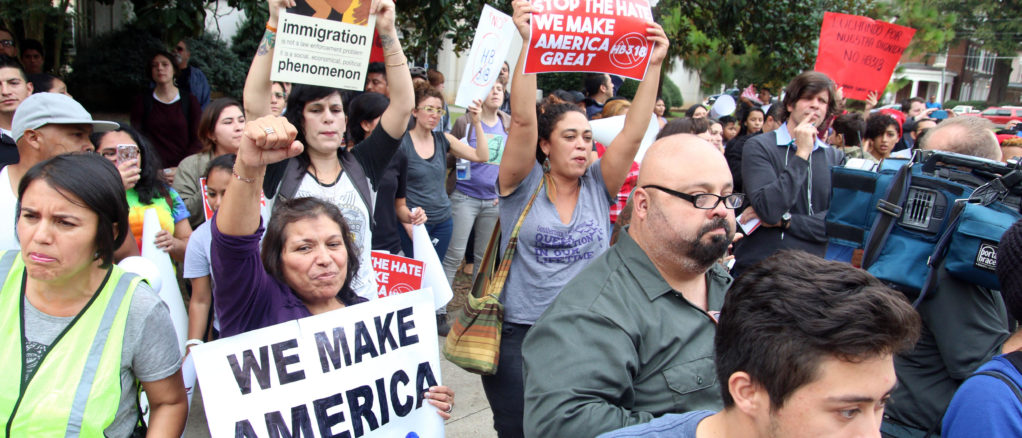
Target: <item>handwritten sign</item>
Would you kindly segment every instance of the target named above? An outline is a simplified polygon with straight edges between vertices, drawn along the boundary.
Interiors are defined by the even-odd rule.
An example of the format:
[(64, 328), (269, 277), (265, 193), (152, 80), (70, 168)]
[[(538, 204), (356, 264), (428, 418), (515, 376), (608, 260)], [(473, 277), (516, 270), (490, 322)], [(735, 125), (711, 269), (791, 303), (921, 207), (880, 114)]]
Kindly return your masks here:
[(194, 347), (191, 351), (200, 383), (209, 429), (213, 437), (374, 437), (444, 437), (442, 420), (423, 396), (429, 387), (440, 384), (440, 371), (433, 299), (430, 289), (423, 289), (257, 330)]
[(378, 291), (378, 297), (382, 298), (392, 295), (406, 293), (421, 288), (424, 264), (422, 261), (390, 254), (385, 252), (374, 251), (371, 253), (373, 267), (377, 277)]
[(282, 12), (279, 21), (271, 70), (271, 80), (354, 90), (363, 90), (374, 34), (375, 16), (370, 14), (371, 2), (362, 0), (297, 0), (297, 5)]
[(507, 56), (510, 44), (517, 32), (511, 17), (488, 5), (484, 6), (469, 54), (469, 59), (464, 68), (456, 98), (455, 105), (467, 108), (475, 99), (484, 99), (497, 80), (503, 63)]
[(640, 80), (644, 77), (652, 47), (646, 36), (646, 23), (653, 20), (648, 0), (534, 0), (532, 4), (534, 9), (531, 22), (531, 40), (528, 48), (524, 73), (563, 72), (590, 72), (607, 73)]
[(915, 33), (914, 29), (865, 17), (838, 13), (825, 12), (821, 30), (815, 70), (827, 74), (839, 87), (843, 87), (844, 96), (852, 99), (865, 100), (870, 91), (882, 92), (886, 87), (897, 64)]

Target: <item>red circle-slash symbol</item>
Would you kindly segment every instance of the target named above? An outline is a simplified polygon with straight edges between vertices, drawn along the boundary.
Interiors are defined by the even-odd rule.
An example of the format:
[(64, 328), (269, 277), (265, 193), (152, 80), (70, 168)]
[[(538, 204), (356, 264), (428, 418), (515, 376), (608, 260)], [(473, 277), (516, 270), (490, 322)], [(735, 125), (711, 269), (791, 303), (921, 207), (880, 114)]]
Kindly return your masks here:
[(645, 59), (648, 54), (648, 47), (646, 39), (643, 35), (634, 32), (625, 35), (618, 39), (612, 46), (610, 52), (610, 61), (616, 67), (622, 69), (630, 69), (636, 67)]

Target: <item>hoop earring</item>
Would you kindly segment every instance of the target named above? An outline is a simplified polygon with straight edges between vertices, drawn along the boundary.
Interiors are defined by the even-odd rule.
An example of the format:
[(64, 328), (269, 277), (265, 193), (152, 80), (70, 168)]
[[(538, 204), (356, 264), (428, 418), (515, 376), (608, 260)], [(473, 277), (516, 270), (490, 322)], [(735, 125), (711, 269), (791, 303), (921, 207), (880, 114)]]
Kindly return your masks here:
[(548, 173), (551, 171), (551, 167), (549, 159), (547, 156), (544, 160), (542, 167), (544, 173)]

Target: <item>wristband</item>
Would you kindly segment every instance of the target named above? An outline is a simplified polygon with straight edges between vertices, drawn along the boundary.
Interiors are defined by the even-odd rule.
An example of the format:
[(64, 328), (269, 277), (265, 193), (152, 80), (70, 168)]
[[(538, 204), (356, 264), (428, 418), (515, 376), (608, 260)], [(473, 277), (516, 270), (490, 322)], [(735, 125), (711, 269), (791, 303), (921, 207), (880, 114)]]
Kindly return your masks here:
[(269, 31), (273, 33), (276, 33), (278, 28), (271, 26), (267, 23), (265, 27), (267, 31)]
[(186, 348), (198, 345), (201, 345), (205, 343), (202, 340), (198, 339), (188, 339), (185, 344)]
[(250, 183), (248, 184), (254, 183), (256, 179), (254, 178), (250, 178), (242, 177), (242, 176), (238, 174), (236, 170), (232, 169), (232, 173), (235, 179), (245, 183)]

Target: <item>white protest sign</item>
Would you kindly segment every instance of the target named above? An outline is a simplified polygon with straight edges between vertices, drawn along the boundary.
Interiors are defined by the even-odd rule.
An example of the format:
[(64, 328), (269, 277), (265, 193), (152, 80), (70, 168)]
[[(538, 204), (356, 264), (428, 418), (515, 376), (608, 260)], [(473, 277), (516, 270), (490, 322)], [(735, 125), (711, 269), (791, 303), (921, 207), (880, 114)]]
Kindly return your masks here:
[(436, 310), (444, 308), (454, 295), (443, 270), (443, 266), (436, 252), (433, 241), (428, 234), (424, 224), (414, 225), (412, 237), (414, 258), (423, 262), (422, 283), (422, 288), (432, 288), (434, 296)]
[(372, 2), (361, 0), (338, 0), (329, 2), (298, 0), (296, 7), (282, 11), (278, 25), (271, 71), (271, 80), (361, 91), (363, 89), (371, 51), (376, 17), (369, 13)]
[(455, 105), (462, 107), (467, 107), (471, 105), (473, 100), (485, 98), (495, 83), (500, 73), (504, 60), (507, 56), (510, 44), (517, 32), (511, 17), (488, 5), (484, 5), (482, 13), (476, 29), (475, 36), (469, 54), (469, 60), (465, 67), (456, 97)]
[[(609, 147), (616, 136), (620, 133), (623, 128), (626, 115), (621, 115), (602, 119), (598, 119), (590, 121), (590, 125), (593, 133), (593, 139)], [(655, 140), (660, 128), (656, 115), (652, 115), (640, 144), (640, 148), (636, 154), (634, 161), (641, 163), (647, 150)]]
[(444, 437), (443, 420), (423, 396), (430, 386), (441, 384), (439, 353), (432, 294), (429, 289), (421, 289), (298, 320), (287, 322), (197, 346), (191, 349), (199, 379), (211, 437), (277, 437), (281, 436), (324, 437)]

